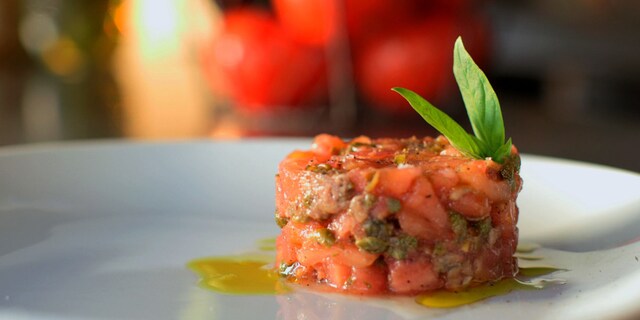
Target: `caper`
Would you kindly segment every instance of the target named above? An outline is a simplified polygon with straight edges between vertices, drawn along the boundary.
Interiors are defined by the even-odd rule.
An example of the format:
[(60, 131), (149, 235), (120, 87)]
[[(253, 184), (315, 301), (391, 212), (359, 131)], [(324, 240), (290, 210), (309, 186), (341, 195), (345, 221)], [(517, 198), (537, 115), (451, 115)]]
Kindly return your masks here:
[(325, 228), (324, 228), (317, 230), (314, 236), (317, 242), (322, 245), (327, 247), (331, 246), (336, 243), (335, 242), (336, 240), (334, 234), (329, 230)]
[(385, 252), (388, 246), (388, 242), (379, 238), (367, 236), (369, 237), (362, 237), (364, 238), (357, 239), (355, 243), (358, 248), (367, 252), (377, 254)]

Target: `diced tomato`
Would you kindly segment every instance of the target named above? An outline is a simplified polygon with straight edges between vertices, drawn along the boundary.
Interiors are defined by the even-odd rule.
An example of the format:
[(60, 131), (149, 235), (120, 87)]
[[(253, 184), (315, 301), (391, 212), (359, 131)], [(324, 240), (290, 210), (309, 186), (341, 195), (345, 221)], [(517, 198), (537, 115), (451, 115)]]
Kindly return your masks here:
[[(451, 209), (470, 219), (480, 219), (488, 216), (491, 210), (491, 206), (487, 197), (482, 193), (471, 190), (464, 189), (460, 190), (455, 190), (450, 194), (451, 201), (449, 205)], [(455, 191), (460, 191), (458, 195)]]
[(415, 293), (434, 289), (442, 286), (441, 280), (439, 279), (438, 274), (434, 269), (431, 263), (425, 260), (411, 261), (401, 260), (403, 261), (394, 261), (389, 264), (389, 287), (391, 291), (398, 293)]
[[(315, 156), (315, 153), (314, 153), (310, 151), (304, 151), (296, 150), (288, 155), (287, 158), (287, 162), (291, 162), (294, 160), (302, 160), (307, 161), (311, 159)], [(298, 162), (293, 162), (296, 163), (300, 163)]]
[(321, 224), (315, 221), (309, 221), (305, 223), (300, 223), (292, 222), (288, 223), (281, 231), (283, 234), (287, 234), (289, 241), (297, 245), (302, 245), (310, 241), (314, 235), (317, 231), (323, 228)]
[(325, 162), (331, 158), (335, 151), (344, 148), (346, 144), (338, 137), (326, 134), (321, 134), (315, 137), (312, 147), (312, 151), (316, 156), (316, 157), (319, 162)]
[(387, 271), (385, 265), (373, 265), (365, 267), (354, 267), (334, 262), (333, 259), (328, 259), (324, 265), (317, 267), (318, 273), (318, 278), (327, 280), (333, 287), (344, 290), (348, 292), (360, 294), (374, 295), (386, 292), (387, 288)]
[(356, 225), (356, 222), (353, 215), (346, 213), (342, 213), (329, 224), (328, 229), (332, 231), (338, 240), (343, 239), (347, 239), (353, 234), (353, 230)]
[(376, 190), (378, 194), (388, 195), (392, 197), (400, 199), (409, 191), (413, 183), (422, 173), (422, 168), (414, 167), (401, 168), (403, 169), (393, 168), (386, 168), (378, 170), (379, 180)]
[(503, 203), (499, 205), (498, 204), (497, 209), (491, 215), (494, 226), (498, 227), (501, 231), (501, 237), (504, 239), (517, 239), (517, 229), (514, 229), (512, 226), (516, 225), (518, 218), (518, 209), (514, 203)]
[(343, 288), (348, 282), (351, 276), (352, 267), (345, 265), (337, 263), (325, 263), (326, 279), (337, 288)]
[(444, 233), (437, 228), (428, 220), (418, 215), (406, 210), (402, 210), (396, 214), (399, 223), (402, 230), (408, 234), (422, 239), (435, 238)]
[(350, 141), (353, 143), (370, 144), (372, 143), (372, 139), (370, 137), (364, 136), (359, 136), (354, 138)]
[(350, 284), (348, 290), (360, 293), (371, 294), (370, 295), (384, 293), (387, 288), (387, 271), (385, 267), (381, 265), (374, 264), (372, 266), (360, 268), (353, 268), (352, 271)]
[(449, 228), (449, 222), (447, 213), (441, 204), (429, 180), (425, 177), (420, 177), (415, 180), (412, 192), (406, 195), (403, 204), (403, 211), (408, 211), (427, 220), (435, 227), (439, 230), (443, 230)]
[(331, 258), (335, 263), (353, 266), (356, 267), (366, 267), (372, 265), (375, 261), (380, 255), (376, 254), (369, 253), (361, 250), (352, 243), (341, 243), (333, 246), (332, 249)]
[(368, 169), (359, 170), (357, 169), (351, 170), (347, 173), (351, 182), (354, 186), (355, 191), (358, 193), (362, 193), (369, 182), (368, 177), (374, 174), (374, 170), (370, 168)]
[(276, 264), (278, 265), (284, 263), (288, 265), (297, 261), (298, 260), (297, 253), (297, 247), (291, 243), (286, 235), (282, 234), (276, 238)]
[(275, 178), (276, 188), (276, 195), (275, 200), (276, 204), (276, 208), (279, 208), (278, 214), (281, 218), (287, 216), (287, 208), (291, 205), (293, 200), (299, 197), (301, 190), (299, 187), (300, 172), (306, 167), (309, 161), (309, 157), (313, 157), (313, 153), (309, 152), (295, 151), (279, 164), (278, 173)]
[(433, 170), (429, 177), (434, 189), (436, 192), (451, 189), (459, 183), (459, 179), (454, 169), (448, 167), (444, 167), (444, 168)]
[(490, 160), (475, 160), (461, 165), (458, 171), (458, 174), (461, 181), (469, 185), (473, 188), (486, 194), (489, 199), (493, 201), (503, 201), (509, 199), (510, 195), (510, 188), (507, 182), (489, 179), (487, 175), (487, 169), (488, 165), (495, 163)]
[(298, 260), (301, 264), (310, 266), (319, 263), (323, 262), (325, 259), (333, 254), (333, 250), (328, 249), (328, 248), (318, 244), (307, 244), (300, 248), (297, 253)]

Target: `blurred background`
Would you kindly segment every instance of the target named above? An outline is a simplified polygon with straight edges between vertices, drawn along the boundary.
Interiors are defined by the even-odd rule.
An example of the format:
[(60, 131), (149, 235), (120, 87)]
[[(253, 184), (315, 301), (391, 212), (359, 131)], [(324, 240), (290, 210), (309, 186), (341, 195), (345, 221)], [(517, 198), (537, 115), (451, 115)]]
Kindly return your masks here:
[(3, 0), (0, 4), (0, 146), (57, 141), (97, 139), (222, 139), (271, 136), (311, 136), (325, 131), (347, 137), (360, 135), (404, 137), (436, 134), (390, 87), (401, 86), (414, 90), (463, 123), (469, 124), (451, 72), (453, 40), (461, 34), (468, 50), (486, 72), (501, 100), (507, 132), (522, 152), (568, 158), (604, 164), (640, 172), (640, 2), (632, 0), (522, 0), (304, 0)]

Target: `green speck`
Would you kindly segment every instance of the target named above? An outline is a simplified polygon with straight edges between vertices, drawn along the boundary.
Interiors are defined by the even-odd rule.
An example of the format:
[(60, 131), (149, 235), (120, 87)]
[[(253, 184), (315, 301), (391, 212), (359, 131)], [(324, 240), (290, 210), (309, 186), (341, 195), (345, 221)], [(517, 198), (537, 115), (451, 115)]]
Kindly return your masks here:
[(417, 248), (418, 242), (416, 238), (409, 235), (403, 234), (399, 236), (391, 238), (389, 247), (388, 252), (393, 258), (397, 260), (401, 260), (405, 259), (410, 251)]
[(259, 250), (264, 251), (275, 251), (276, 247), (276, 238), (272, 237), (273, 238), (267, 238), (258, 240), (255, 245), (257, 245)]
[(405, 164), (406, 162), (407, 155), (404, 153), (399, 153), (401, 154), (396, 154), (394, 157), (394, 162), (396, 165)]
[(509, 183), (511, 190), (515, 190), (516, 186), (516, 174), (519, 172), (521, 164), (521, 159), (519, 155), (515, 154), (511, 154), (505, 158), (504, 163), (500, 171), (500, 174), (503, 179)]
[(400, 211), (401, 207), (401, 203), (398, 199), (392, 198), (388, 198), (387, 201), (387, 207), (390, 213), (396, 213)]
[(382, 220), (374, 219), (367, 219), (363, 224), (363, 228), (367, 236), (372, 237), (380, 238), (386, 240), (388, 239), (391, 234), (393, 230), (393, 226), (386, 222)]
[(375, 148), (377, 147), (375, 144), (371, 143), (354, 142), (350, 144), (349, 149), (350, 152), (356, 152), (360, 150), (358, 149), (365, 148)]
[(459, 240), (466, 236), (468, 224), (467, 226), (467, 220), (460, 214), (453, 211), (449, 213), (449, 217), (451, 224), (453, 232), (457, 235)]
[(335, 235), (329, 230), (325, 228), (324, 228), (317, 230), (316, 233), (315, 232), (314, 237), (318, 243), (324, 246), (329, 247), (335, 244), (336, 238), (335, 240)]
[(490, 217), (488, 217), (484, 219), (474, 223), (480, 237), (487, 238), (492, 228), (492, 221)]
[(444, 246), (442, 243), (438, 243), (434, 245), (433, 252), (433, 256), (440, 256), (446, 253), (446, 251)]
[(540, 245), (535, 243), (526, 243), (520, 242), (517, 247), (516, 252), (521, 253), (531, 253), (535, 251), (540, 248)]
[(367, 208), (369, 208), (373, 207), (377, 199), (378, 198), (374, 195), (370, 193), (365, 193), (364, 196), (364, 203)]
[(333, 168), (329, 165), (325, 163), (320, 163), (322, 164), (310, 164), (306, 166), (305, 170), (310, 171), (316, 173), (325, 174), (331, 171)]
[(314, 199), (313, 195), (309, 194), (305, 194), (302, 200), (302, 205), (306, 208), (310, 208), (313, 203)]
[(291, 220), (292, 220), (298, 223), (306, 223), (309, 219), (309, 217), (307, 215), (303, 214), (297, 214), (293, 216), (292, 215)]
[(377, 254), (385, 252), (388, 246), (388, 242), (379, 238), (369, 236), (358, 239), (355, 243), (358, 248), (367, 252)]
[(280, 216), (276, 211), (275, 217), (275, 221), (277, 225), (281, 228), (282, 228), (287, 224), (289, 220), (287, 217), (284, 217)]

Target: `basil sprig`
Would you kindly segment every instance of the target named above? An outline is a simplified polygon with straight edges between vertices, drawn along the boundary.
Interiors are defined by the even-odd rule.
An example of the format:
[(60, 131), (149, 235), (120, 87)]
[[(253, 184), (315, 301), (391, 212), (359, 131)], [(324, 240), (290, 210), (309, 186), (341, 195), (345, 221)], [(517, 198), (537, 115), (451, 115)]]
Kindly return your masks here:
[(465, 155), (474, 158), (483, 159), (488, 157), (501, 164), (506, 156), (510, 155), (512, 143), (510, 137), (505, 143), (505, 130), (499, 102), (496, 94), (486, 76), (473, 60), (465, 48), (459, 36), (454, 45), (454, 57), (453, 72), (462, 96), (473, 131), (475, 135), (471, 135), (461, 126), (446, 114), (434, 106), (415, 92), (404, 88), (395, 88), (391, 89), (401, 94), (422, 117), (428, 123), (446, 137), (453, 146)]

